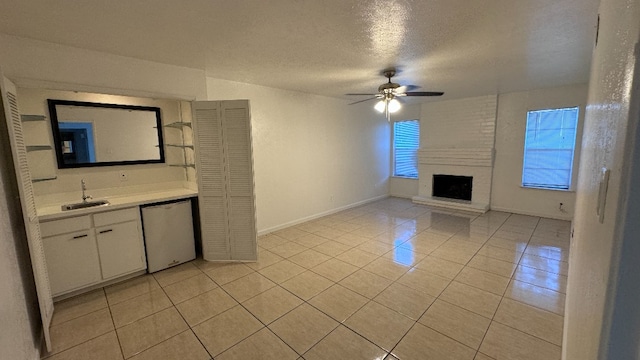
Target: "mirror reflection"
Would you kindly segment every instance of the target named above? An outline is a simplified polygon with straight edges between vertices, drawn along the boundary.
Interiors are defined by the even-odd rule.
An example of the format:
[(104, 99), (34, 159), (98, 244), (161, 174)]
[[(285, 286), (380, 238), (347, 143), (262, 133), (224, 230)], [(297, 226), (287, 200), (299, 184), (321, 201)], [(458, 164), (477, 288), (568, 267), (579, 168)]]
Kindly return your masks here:
[(152, 107), (84, 102), (48, 99), (48, 101), (59, 168), (156, 163), (164, 163), (164, 156), (162, 138), (160, 108)]

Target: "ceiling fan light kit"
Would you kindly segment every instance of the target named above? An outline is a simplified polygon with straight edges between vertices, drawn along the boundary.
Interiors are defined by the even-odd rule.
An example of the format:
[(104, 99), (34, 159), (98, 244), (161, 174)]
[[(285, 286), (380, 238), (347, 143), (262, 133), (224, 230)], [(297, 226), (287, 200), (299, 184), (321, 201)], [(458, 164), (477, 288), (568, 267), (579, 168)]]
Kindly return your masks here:
[(388, 99), (381, 100), (376, 104), (374, 108), (381, 113), (384, 113), (386, 109), (390, 113), (394, 113), (400, 110), (401, 108), (401, 104), (397, 99), (393, 98), (392, 97), (389, 101)]
[(360, 96), (365, 95), (374, 96), (374, 97), (367, 99), (354, 102), (349, 105), (376, 99), (379, 100), (374, 107), (378, 111), (386, 114), (387, 121), (390, 121), (390, 114), (396, 112), (401, 109), (401, 104), (397, 97), (408, 96), (442, 96), (444, 92), (419, 92), (407, 91), (419, 88), (418, 86), (410, 85), (401, 86), (400, 84), (392, 82), (391, 79), (397, 73), (395, 68), (384, 69), (382, 73), (388, 80), (388, 82), (384, 83), (378, 87), (378, 93), (374, 94), (346, 94), (351, 95)]

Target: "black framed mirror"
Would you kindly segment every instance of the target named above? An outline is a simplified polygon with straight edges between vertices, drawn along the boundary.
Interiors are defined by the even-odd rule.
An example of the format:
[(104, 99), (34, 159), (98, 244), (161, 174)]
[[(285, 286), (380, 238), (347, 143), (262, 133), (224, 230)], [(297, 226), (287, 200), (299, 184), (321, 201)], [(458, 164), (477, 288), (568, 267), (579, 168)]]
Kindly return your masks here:
[(57, 159), (58, 168), (72, 168), (140, 164), (165, 163), (160, 108), (154, 107), (61, 100), (47, 99)]

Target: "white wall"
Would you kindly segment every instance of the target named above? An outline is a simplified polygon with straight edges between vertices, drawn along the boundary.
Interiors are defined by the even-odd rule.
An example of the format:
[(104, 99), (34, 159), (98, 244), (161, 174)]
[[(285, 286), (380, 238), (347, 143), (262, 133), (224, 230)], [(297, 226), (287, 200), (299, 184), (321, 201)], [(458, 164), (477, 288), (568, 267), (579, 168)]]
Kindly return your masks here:
[(197, 99), (206, 99), (206, 87), (204, 71), (131, 58), (28, 39), (0, 34), (0, 63), (6, 76), (14, 81), (18, 87), (23, 87), (34, 82), (53, 89), (94, 92), (111, 94), (163, 98), (173, 98), (190, 100)]
[[(80, 179), (85, 178), (90, 195), (96, 196), (95, 189), (110, 189), (134, 186), (152, 185), (161, 182), (181, 182), (187, 180), (185, 170), (181, 168), (168, 166), (169, 163), (183, 163), (182, 149), (174, 148), (168, 148), (165, 154), (167, 164), (158, 164), (118, 166), (70, 169), (57, 169), (55, 151), (43, 151), (36, 154), (41, 160), (46, 157), (53, 174), (58, 179), (34, 183), (34, 190), (38, 202), (45, 203), (49, 202), (47, 195), (71, 192), (77, 193), (76, 199), (80, 199)], [(47, 115), (47, 123), (27, 123), (25, 129), (25, 141), (30, 142), (30, 128), (37, 126), (47, 126), (50, 130), (47, 99), (54, 99), (67, 100), (159, 107), (161, 111), (163, 124), (180, 121), (180, 102), (176, 100), (166, 100), (66, 91), (28, 88), (18, 88), (18, 105), (22, 113), (26, 114)], [(179, 143), (181, 139), (181, 134), (179, 130), (168, 128), (163, 128), (165, 143)], [(30, 170), (35, 174), (43, 172), (37, 167), (45, 164), (39, 163), (36, 167), (30, 162)], [(121, 181), (120, 172), (127, 174), (127, 181)], [(56, 196), (53, 201), (59, 201)]]
[[(206, 99), (206, 83), (204, 71), (136, 59), (33, 40), (0, 34), (0, 66), (7, 77), (13, 80), (19, 88), (18, 100), (24, 108), (23, 112), (31, 111), (24, 101), (20, 99), (20, 93), (28, 88), (79, 91), (160, 99)], [(146, 174), (157, 170), (164, 171), (164, 166), (144, 165), (88, 169), (73, 169), (65, 170), (66, 180), (58, 183), (44, 182), (35, 184), (36, 194), (48, 194), (64, 190), (79, 188), (79, 180), (89, 173), (88, 186), (101, 188), (113, 186), (129, 186), (146, 184)], [(120, 171), (130, 172), (127, 183), (120, 184), (118, 175)], [(158, 176), (154, 178), (170, 182), (179, 175), (165, 178)], [(174, 174), (183, 174), (184, 170), (176, 170)], [(194, 178), (193, 173), (189, 168), (190, 178)], [(173, 156), (167, 151), (167, 158)]]
[(229, 81), (207, 78), (207, 91), (210, 100), (249, 99), (251, 110), (258, 230), (262, 233), (299, 221), (388, 194), (390, 135), (388, 122), (368, 104), (348, 106), (346, 101), (319, 96)]
[(395, 177), (391, 177), (389, 181), (389, 195), (391, 196), (411, 199), (413, 197), (418, 195), (419, 183), (419, 179), (414, 179)]
[[(411, 198), (418, 195), (419, 179), (412, 179), (396, 177), (391, 176), (389, 180), (389, 194), (392, 196), (406, 198)], [(421, 104), (406, 104), (397, 112), (391, 115), (391, 121), (416, 120), (420, 120)], [(390, 174), (393, 175), (393, 158), (391, 162)], [(393, 146), (393, 140), (392, 136), (390, 140), (392, 149)], [(369, 103), (369, 107), (375, 104)], [(391, 127), (391, 137), (393, 130)]]
[(40, 320), (34, 282), (30, 264), (25, 231), (19, 199), (17, 195), (18, 191), (12, 159), (3, 107), (0, 102), (0, 215), (0, 271), (0, 359), (39, 359), (39, 329), (38, 324)]
[[(620, 359), (640, 359), (640, 288), (638, 278), (640, 271), (639, 225), (638, 216), (640, 197), (638, 186), (640, 101), (640, 66), (638, 58), (640, 54), (640, 2), (636, 0), (602, 0), (600, 7), (600, 24), (598, 44), (593, 56), (578, 182), (574, 223), (574, 233), (570, 253), (563, 346), (563, 360)], [(599, 222), (596, 212), (602, 167), (611, 170), (605, 207), (604, 222)]]
[[(570, 86), (504, 94), (499, 95), (495, 146), (496, 152), (493, 175), (491, 205), (492, 209), (538, 216), (571, 220), (574, 212), (575, 192), (575, 181), (577, 177), (578, 163), (580, 152), (580, 145), (587, 93), (587, 85)], [(574, 161), (573, 185), (571, 191), (559, 191), (525, 188), (521, 188), (524, 144), (527, 112), (531, 110), (571, 107), (580, 106), (578, 128)], [(564, 212), (559, 209), (559, 203), (563, 203)]]

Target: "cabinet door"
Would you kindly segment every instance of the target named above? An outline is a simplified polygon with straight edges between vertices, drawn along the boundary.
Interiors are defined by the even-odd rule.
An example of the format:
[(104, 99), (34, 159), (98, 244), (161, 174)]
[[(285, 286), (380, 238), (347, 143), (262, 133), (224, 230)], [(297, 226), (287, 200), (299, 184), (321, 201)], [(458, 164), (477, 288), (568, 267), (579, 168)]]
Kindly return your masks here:
[(55, 296), (99, 282), (101, 278), (98, 254), (95, 237), (91, 229), (83, 231), (43, 238), (43, 242), (52, 292)]
[(141, 232), (138, 221), (131, 221), (122, 223), (104, 226), (96, 229), (98, 248), (100, 260), (100, 265), (102, 269), (102, 276), (104, 280), (129, 273), (146, 268), (143, 243)]

